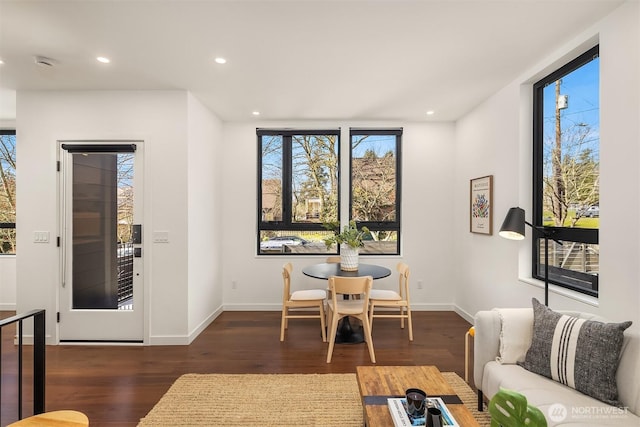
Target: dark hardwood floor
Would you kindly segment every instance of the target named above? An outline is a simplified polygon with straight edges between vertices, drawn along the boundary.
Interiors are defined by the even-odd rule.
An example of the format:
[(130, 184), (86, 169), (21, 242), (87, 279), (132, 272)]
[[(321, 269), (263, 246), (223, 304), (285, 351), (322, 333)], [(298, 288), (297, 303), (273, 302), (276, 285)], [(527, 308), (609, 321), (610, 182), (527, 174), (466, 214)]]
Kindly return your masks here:
[[(357, 365), (371, 365), (365, 344), (336, 345), (331, 364), (326, 363), (327, 344), (322, 342), (317, 320), (291, 319), (285, 342), (279, 342), (280, 312), (224, 312), (190, 346), (47, 346), (46, 365), (46, 410), (73, 409), (84, 412), (89, 417), (91, 426), (134, 426), (153, 406), (180, 375), (187, 373), (354, 373)], [(414, 312), (414, 342), (409, 342), (406, 330), (401, 330), (397, 319), (381, 319), (374, 322), (373, 336), (377, 365), (435, 365), (442, 371), (454, 371), (464, 378), (464, 336), (470, 324), (454, 312)], [(2, 393), (0, 426), (16, 419), (16, 348), (13, 344), (14, 327), (2, 333)], [(32, 414), (30, 384), (25, 384), (23, 417)], [(30, 365), (26, 364), (25, 380), (30, 381)], [(25, 360), (31, 360), (30, 346), (25, 351)], [(0, 312), (3, 318), (15, 313)]]

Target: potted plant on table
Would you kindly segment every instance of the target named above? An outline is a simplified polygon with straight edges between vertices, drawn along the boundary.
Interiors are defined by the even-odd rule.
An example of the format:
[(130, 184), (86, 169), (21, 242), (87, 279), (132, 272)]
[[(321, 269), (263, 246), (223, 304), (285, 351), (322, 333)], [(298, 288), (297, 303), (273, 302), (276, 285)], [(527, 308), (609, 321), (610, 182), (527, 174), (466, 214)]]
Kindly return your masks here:
[(328, 250), (334, 244), (340, 245), (341, 269), (347, 271), (357, 271), (358, 265), (359, 248), (364, 246), (363, 237), (370, 232), (368, 228), (363, 226), (358, 230), (355, 220), (351, 220), (348, 225), (345, 225), (342, 232), (340, 232), (339, 223), (335, 222), (327, 223), (323, 224), (326, 229), (334, 232), (334, 235), (324, 239), (325, 244)]

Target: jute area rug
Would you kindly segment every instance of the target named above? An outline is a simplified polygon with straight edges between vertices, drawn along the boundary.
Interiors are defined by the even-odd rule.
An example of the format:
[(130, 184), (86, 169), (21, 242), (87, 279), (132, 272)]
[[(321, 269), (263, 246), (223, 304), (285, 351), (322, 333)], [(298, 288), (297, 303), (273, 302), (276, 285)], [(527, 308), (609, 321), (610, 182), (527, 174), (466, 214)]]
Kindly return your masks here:
[[(137, 426), (192, 426), (227, 427), (252, 425), (267, 427), (308, 426), (329, 427), (363, 427), (363, 416), (361, 402), (355, 374), (186, 374), (177, 379), (164, 396), (140, 422)], [(443, 373), (461, 399), (483, 426), (490, 426), (490, 420), (483, 422), (482, 417), (488, 418), (487, 413), (476, 413), (475, 408), (475, 394), (460, 377), (453, 373)]]

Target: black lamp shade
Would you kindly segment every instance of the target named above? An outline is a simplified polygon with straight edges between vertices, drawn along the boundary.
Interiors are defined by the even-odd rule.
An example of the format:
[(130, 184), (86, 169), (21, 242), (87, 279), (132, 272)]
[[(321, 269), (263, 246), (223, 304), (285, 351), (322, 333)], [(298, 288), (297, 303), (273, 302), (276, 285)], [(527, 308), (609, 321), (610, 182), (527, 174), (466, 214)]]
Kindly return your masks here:
[(510, 208), (500, 229), (499, 234), (502, 237), (514, 240), (521, 240), (525, 238), (525, 214), (524, 210), (518, 207)]

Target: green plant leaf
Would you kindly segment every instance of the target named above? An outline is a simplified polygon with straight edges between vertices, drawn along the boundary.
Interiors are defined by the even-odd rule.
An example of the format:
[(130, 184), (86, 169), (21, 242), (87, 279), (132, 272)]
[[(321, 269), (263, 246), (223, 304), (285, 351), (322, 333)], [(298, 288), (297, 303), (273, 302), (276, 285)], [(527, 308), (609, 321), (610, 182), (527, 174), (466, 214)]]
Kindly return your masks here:
[(492, 418), (491, 427), (547, 427), (547, 423), (543, 414), (539, 409), (528, 404), (525, 396), (517, 392), (501, 388), (499, 392), (494, 395), (490, 401), (489, 406), (489, 411)]

